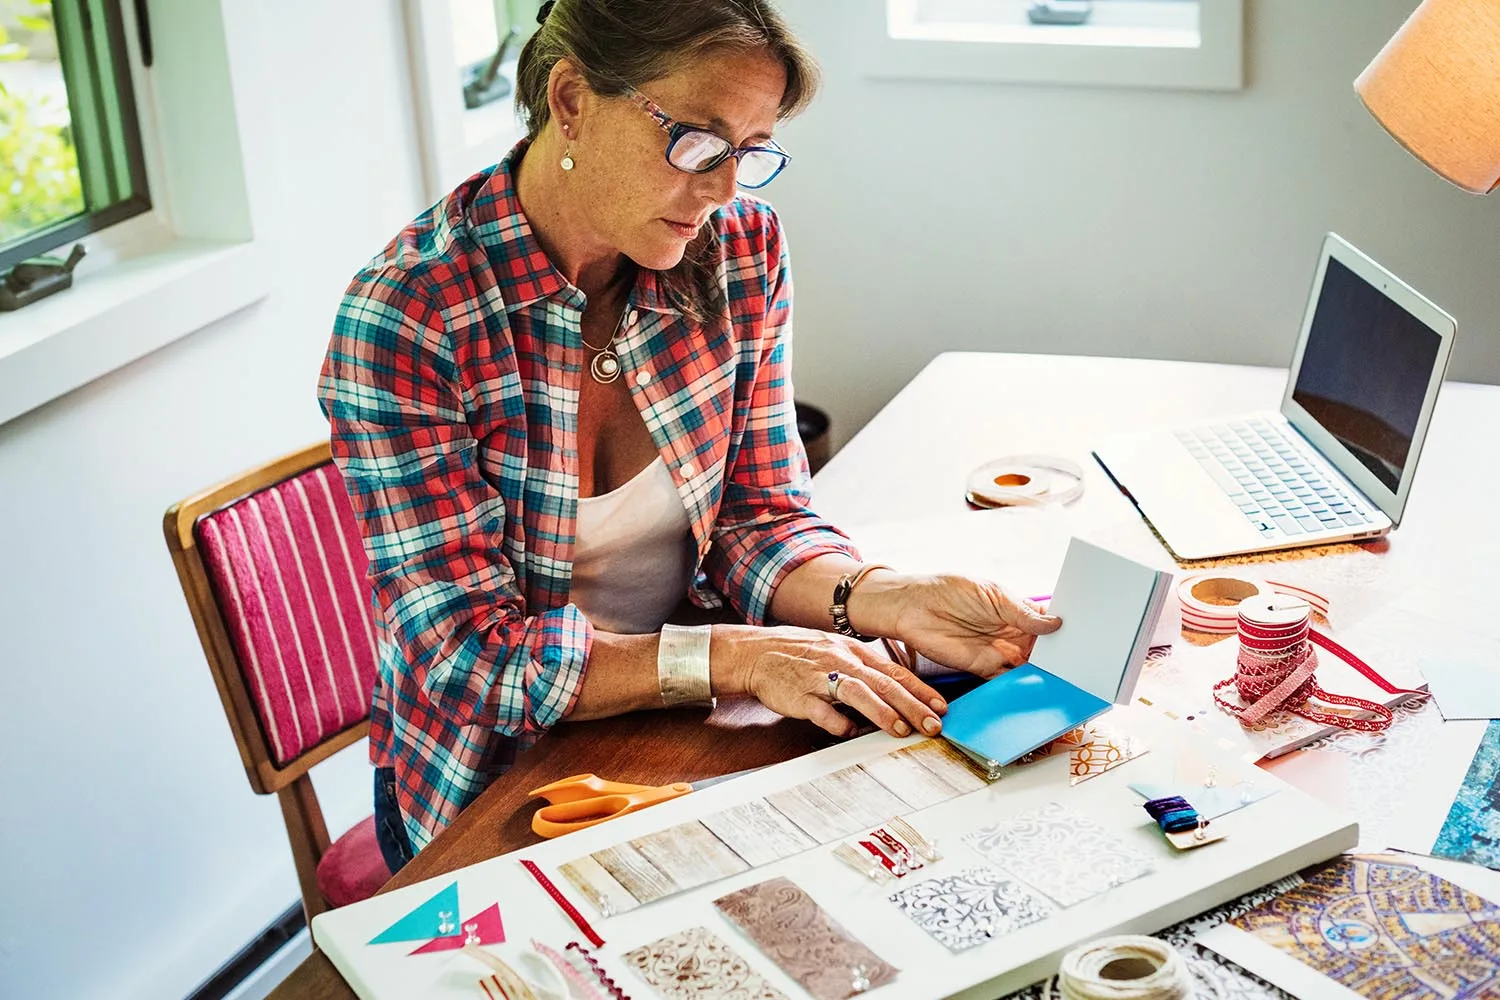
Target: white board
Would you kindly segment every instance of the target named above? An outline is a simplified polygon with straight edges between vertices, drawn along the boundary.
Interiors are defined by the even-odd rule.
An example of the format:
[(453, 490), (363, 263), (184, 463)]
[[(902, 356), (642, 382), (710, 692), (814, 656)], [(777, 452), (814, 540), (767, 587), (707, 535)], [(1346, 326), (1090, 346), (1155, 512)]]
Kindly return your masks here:
[[(627, 839), (644, 835), (866, 760), (919, 740), (899, 740), (877, 733), (745, 776), (554, 841), (539, 844), (314, 918), (313, 937), (363, 1000), (475, 998), (481, 969), (471, 958), (454, 953), (409, 957), (416, 944), (371, 946), (365, 943), (456, 878), (463, 918), (498, 900), (508, 940), (493, 950), (511, 960), (532, 937), (556, 947), (584, 938), (517, 862), (528, 857), (548, 872), (607, 942), (598, 956), (627, 993), (639, 1000), (657, 995), (618, 957), (628, 950), (691, 926), (706, 926), (749, 960), (753, 967), (792, 1000), (808, 997), (713, 908), (712, 899), (779, 874), (796, 882), (853, 935), (903, 972), (878, 992), (882, 1000), (942, 997), (995, 997), (1054, 973), (1061, 955), (1079, 943), (1110, 934), (1155, 931), (1350, 848), (1359, 840), (1354, 820), (1147, 711), (1122, 707), (1107, 717), (1150, 745), (1150, 753), (1076, 786), (1069, 786), (1066, 754), (1018, 769), (986, 788), (907, 815), (926, 836), (938, 838), (945, 858), (899, 883), (960, 871), (984, 861), (960, 841), (964, 832), (1054, 800), (1098, 820), (1124, 841), (1153, 858), (1155, 872), (957, 955), (926, 935), (885, 899), (898, 885), (872, 883), (831, 857), (832, 844), (604, 920), (554, 871), (558, 865)], [(1127, 783), (1177, 781), (1179, 759), (1214, 762), (1221, 786), (1252, 779), (1259, 791), (1274, 786), (1276, 794), (1214, 822), (1227, 839), (1193, 851), (1178, 852), (1167, 844)]]

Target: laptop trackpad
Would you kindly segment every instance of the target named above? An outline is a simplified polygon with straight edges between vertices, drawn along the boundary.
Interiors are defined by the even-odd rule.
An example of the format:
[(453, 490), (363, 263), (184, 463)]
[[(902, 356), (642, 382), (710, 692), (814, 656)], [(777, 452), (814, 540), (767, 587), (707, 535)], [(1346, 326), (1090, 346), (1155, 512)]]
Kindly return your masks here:
[(1096, 454), (1179, 559), (1200, 559), (1265, 548), (1265, 541), (1213, 479), (1170, 433), (1165, 432), (1101, 447)]

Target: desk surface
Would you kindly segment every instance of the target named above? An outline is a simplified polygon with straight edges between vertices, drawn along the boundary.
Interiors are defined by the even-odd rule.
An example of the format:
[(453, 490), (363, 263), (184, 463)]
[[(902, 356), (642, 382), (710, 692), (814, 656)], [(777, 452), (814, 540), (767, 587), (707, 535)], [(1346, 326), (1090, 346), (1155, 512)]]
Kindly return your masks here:
[[(1147, 531), (1088, 453), (1100, 434), (1128, 425), (1176, 421), (1277, 407), (1284, 384), (1285, 370), (1176, 362), (1035, 355), (945, 354), (936, 358), (834, 457), (815, 480), (815, 508), (838, 525), (871, 524), (962, 512), (965, 473), (982, 462), (1005, 454), (1042, 451), (1073, 457), (1086, 467), (1087, 489), (1068, 514), (1079, 530), (1115, 525)], [(528, 753), (386, 887), (400, 887), (532, 843), (524, 791), (570, 774), (591, 770), (620, 780), (650, 783), (695, 779), (785, 760), (825, 745), (822, 732), (804, 723), (779, 719), (756, 704), (724, 704), (707, 720), (701, 711), (662, 712), (559, 727)], [(1485, 458), (1484, 428), (1500, 425), (1500, 388), (1452, 382), (1442, 390), (1403, 525), (1388, 541), (1365, 547), (1379, 554), (1382, 577), (1417, 592), (1440, 580), (1444, 589), (1485, 593), (1486, 572), (1500, 557), (1500, 540), (1463, 526), (1481, 524), (1500, 488), (1500, 470)], [(314, 953), (270, 996), (275, 1000), (354, 996), (324, 956)]]

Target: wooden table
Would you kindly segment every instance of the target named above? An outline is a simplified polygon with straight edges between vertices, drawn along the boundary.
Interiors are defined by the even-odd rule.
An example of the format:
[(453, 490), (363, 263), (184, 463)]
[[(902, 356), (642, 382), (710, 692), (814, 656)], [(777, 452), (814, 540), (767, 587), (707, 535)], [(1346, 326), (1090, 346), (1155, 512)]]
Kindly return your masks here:
[[(1285, 370), (1177, 362), (1035, 355), (943, 354), (933, 361), (834, 457), (815, 482), (815, 507), (839, 525), (869, 524), (962, 512), (965, 474), (974, 466), (1003, 454), (1043, 451), (1070, 456), (1086, 467), (1087, 490), (1070, 512), (1079, 528), (1133, 518), (1131, 507), (1088, 456), (1090, 447), (1104, 432), (1124, 426), (1276, 408), (1286, 378)], [(658, 712), (558, 727), (529, 752), (381, 891), (405, 886), (533, 843), (524, 791), (570, 774), (591, 771), (624, 781), (651, 783), (698, 779), (785, 760), (827, 745), (824, 733), (805, 723), (783, 720), (752, 703), (726, 703), (708, 717), (701, 711)], [(1500, 468), (1487, 461), (1486, 430), (1500, 425), (1500, 388), (1456, 382), (1443, 389), (1403, 527), (1388, 541), (1374, 545), (1393, 572), (1416, 588), (1439, 579), (1446, 587), (1486, 592), (1489, 570), (1500, 561), (1500, 541), (1492, 531), (1465, 527), (1482, 524), (1500, 490)], [(315, 951), (270, 996), (275, 1000), (355, 996), (325, 957)]]

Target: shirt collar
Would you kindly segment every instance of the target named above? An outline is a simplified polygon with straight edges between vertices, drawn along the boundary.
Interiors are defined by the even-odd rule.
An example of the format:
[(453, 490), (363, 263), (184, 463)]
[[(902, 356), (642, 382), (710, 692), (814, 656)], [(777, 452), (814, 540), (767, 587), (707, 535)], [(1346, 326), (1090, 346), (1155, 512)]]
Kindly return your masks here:
[[(507, 313), (554, 296), (578, 309), (586, 302), (583, 293), (566, 280), (547, 256), (522, 209), (516, 189), (516, 169), (530, 141), (523, 138), (488, 174), (475, 175), (454, 193), (448, 211), (450, 225), (465, 229), (490, 258)], [(658, 272), (639, 267), (630, 305), (662, 313), (681, 314), (663, 290)]]

